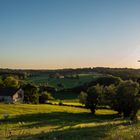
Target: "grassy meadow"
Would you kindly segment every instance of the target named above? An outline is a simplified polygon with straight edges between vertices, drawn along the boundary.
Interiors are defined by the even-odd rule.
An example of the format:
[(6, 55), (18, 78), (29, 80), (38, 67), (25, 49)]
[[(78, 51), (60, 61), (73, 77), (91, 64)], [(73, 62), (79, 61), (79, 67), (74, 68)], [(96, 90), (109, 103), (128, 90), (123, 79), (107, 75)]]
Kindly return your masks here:
[[(132, 123), (128, 120), (124, 120), (117, 115), (115, 111), (109, 110), (96, 110), (96, 115), (92, 115), (89, 110), (71, 107), (67, 107), (51, 105), (37, 105), (17, 104), (0, 104), (0, 140), (7, 139), (31, 139), (36, 140), (34, 139), (59, 140), (96, 140), (104, 139), (108, 140), (112, 139), (113, 140), (125, 140), (140, 139), (140, 123)], [(9, 119), (3, 119), (3, 114), (9, 114)]]
[(48, 84), (55, 87), (59, 89), (58, 84), (60, 84), (60, 83), (64, 85), (64, 88), (71, 88), (76, 86), (81, 85), (94, 79), (100, 76), (102, 74), (95, 73), (93, 74), (78, 74), (79, 78), (80, 79), (76, 79), (60, 78), (49, 78), (49, 75), (47, 74), (42, 74), (34, 76), (29, 77), (25, 80), (31, 83), (38, 84), (36, 85), (41, 84)]

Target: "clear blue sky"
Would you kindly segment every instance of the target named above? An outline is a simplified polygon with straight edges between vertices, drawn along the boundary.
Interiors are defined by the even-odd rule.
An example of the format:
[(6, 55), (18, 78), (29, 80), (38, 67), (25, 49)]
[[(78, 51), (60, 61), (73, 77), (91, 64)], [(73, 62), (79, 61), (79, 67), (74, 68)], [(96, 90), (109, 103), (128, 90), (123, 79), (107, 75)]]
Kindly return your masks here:
[(43, 69), (65, 68), (88, 67), (102, 66), (117, 67), (125, 67), (140, 68), (140, 63), (136, 62), (140, 57), (140, 0), (0, 0), (0, 67), (5, 68), (26, 68)]

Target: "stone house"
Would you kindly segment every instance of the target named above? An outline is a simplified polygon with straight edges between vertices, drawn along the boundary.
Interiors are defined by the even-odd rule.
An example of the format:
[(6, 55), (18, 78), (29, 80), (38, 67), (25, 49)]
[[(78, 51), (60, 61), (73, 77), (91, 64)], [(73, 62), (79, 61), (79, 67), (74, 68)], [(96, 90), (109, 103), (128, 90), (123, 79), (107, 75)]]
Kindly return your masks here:
[(20, 88), (21, 89), (7, 88), (0, 88), (0, 102), (13, 103), (18, 102), (23, 103), (24, 97), (24, 91)]

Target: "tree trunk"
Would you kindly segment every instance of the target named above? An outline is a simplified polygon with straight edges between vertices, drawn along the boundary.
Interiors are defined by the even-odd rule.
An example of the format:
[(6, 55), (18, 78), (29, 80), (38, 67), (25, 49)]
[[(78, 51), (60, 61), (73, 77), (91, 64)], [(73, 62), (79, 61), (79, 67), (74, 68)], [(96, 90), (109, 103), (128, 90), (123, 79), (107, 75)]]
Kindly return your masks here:
[(94, 115), (95, 113), (95, 109), (92, 108), (90, 109), (92, 114)]

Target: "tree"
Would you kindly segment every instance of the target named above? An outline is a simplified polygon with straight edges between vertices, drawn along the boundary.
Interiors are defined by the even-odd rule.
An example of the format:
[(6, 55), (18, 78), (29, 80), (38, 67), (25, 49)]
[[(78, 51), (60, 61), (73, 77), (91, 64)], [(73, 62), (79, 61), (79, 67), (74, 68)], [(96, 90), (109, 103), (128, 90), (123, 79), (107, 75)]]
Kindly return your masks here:
[[(117, 107), (117, 104), (115, 100), (116, 98), (116, 92), (117, 88), (113, 83), (112, 85), (106, 86), (104, 87), (103, 96), (104, 94), (103, 98), (104, 97), (102, 102), (104, 102), (102, 104), (110, 106), (112, 108), (113, 108)], [(119, 110), (117, 108), (115, 109)]]
[(39, 98), (38, 89), (35, 85), (29, 84), (28, 84), (23, 87), (24, 93), (24, 101), (28, 103), (32, 103), (35, 104), (39, 103)]
[(47, 102), (45, 101), (52, 100), (54, 99), (50, 93), (46, 92), (45, 92), (41, 94), (39, 98), (39, 103), (43, 103), (43, 104)]
[(108, 86), (112, 84), (117, 85), (121, 82), (121, 79), (119, 77), (111, 76), (106, 76), (102, 77), (99, 77), (96, 81), (96, 83), (101, 85)]
[(0, 88), (3, 88), (4, 84), (3, 79), (2, 81), (2, 77), (0, 77)]
[(63, 87), (65, 86), (61, 83), (58, 83), (57, 86), (61, 89), (65, 88)]
[(55, 93), (57, 90), (55, 87), (47, 85), (41, 85), (39, 88), (39, 92), (42, 92), (40, 93), (47, 91), (49, 93)]
[(19, 84), (18, 78), (17, 80), (16, 78), (12, 76), (9, 76), (5, 78), (3, 83), (4, 83), (5, 88), (6, 87), (19, 88), (20, 85)]
[(86, 104), (87, 97), (87, 93), (82, 91), (79, 96), (79, 102), (82, 104)]
[(138, 111), (140, 107), (140, 103), (139, 90), (139, 84), (130, 80), (128, 81), (121, 82), (121, 83), (117, 88), (116, 95), (114, 99), (114, 106), (113, 106), (115, 110), (120, 112), (121, 114), (122, 112), (124, 117), (130, 117), (130, 115), (133, 120), (135, 118)]
[(98, 103), (99, 103), (99, 99), (103, 89), (102, 86), (98, 85), (94, 86), (93, 86), (89, 88), (88, 87), (87, 94), (86, 103), (85, 104), (86, 108), (90, 109), (93, 115), (94, 113), (95, 115), (95, 110)]

